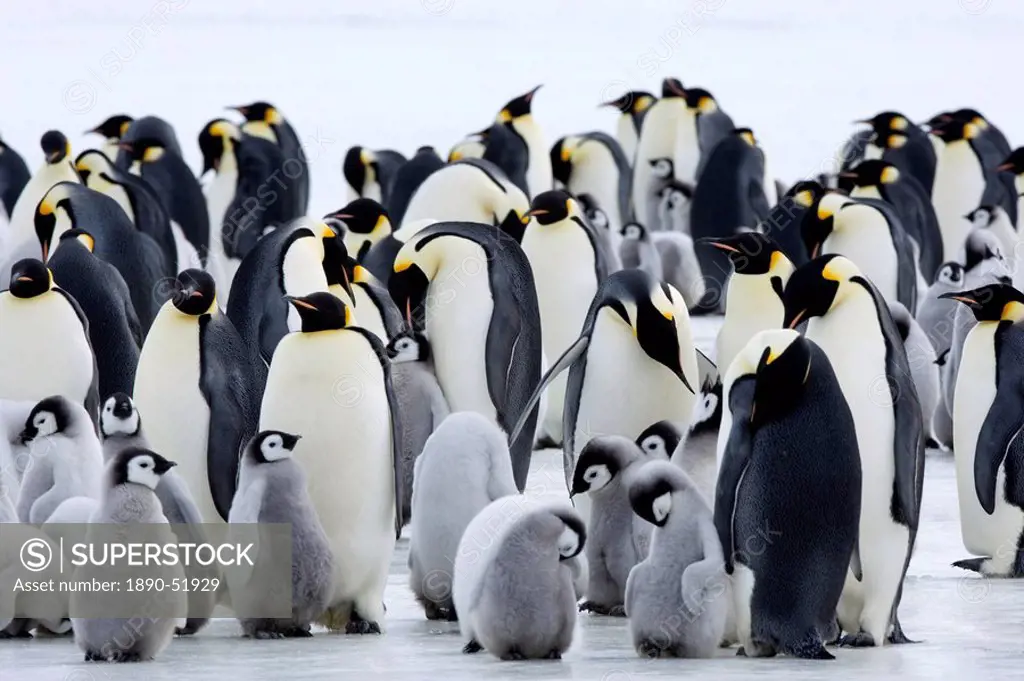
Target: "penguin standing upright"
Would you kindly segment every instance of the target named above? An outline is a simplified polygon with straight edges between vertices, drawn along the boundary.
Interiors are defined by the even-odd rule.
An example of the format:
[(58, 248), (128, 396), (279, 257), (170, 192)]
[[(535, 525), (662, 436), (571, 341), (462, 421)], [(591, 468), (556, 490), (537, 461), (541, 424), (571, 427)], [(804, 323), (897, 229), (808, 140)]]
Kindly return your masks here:
[(805, 264), (792, 274), (784, 292), (784, 327), (793, 328), (808, 320), (806, 335), (822, 349), (832, 365), (854, 419), (864, 481), (858, 539), (862, 579), (849, 571), (838, 610), (839, 623), (848, 634), (842, 642), (855, 647), (907, 642), (897, 616), (905, 576), (917, 534), (924, 474), (924, 435), (921, 412), (907, 356), (884, 298), (853, 262), (841, 256), (827, 255)]
[(120, 150), (119, 144), (131, 125), (134, 121), (133, 117), (125, 114), (118, 114), (109, 117), (100, 124), (85, 132), (103, 136), (105, 141), (100, 150), (112, 164), (117, 160)]
[(287, 193), (291, 206), (290, 215), (304, 216), (308, 209), (310, 179), (307, 158), (298, 136), (290, 122), (272, 105), (262, 100), (245, 106), (228, 107), (243, 115), (247, 121), (242, 127), (242, 131), (250, 135), (267, 139), (277, 144), (284, 158), (283, 165), (284, 183), (288, 186)]
[(480, 159), (489, 162), (500, 168), (510, 182), (527, 196), (531, 196), (527, 182), (527, 172), (530, 162), (530, 150), (525, 139), (510, 126), (498, 120), (482, 133), (482, 138), (484, 142), (484, 151)]
[(673, 156), (675, 179), (689, 183), (697, 182), (710, 155), (721, 141), (727, 138), (734, 130), (750, 132), (747, 128), (736, 129), (730, 116), (722, 110), (716, 99), (706, 89), (688, 87), (686, 91), (687, 108), (690, 113), (677, 138), (675, 152)]
[(551, 149), (551, 160), (554, 176), (568, 191), (577, 196), (584, 193), (589, 194), (604, 211), (609, 218), (609, 229), (616, 231), (632, 216), (630, 190), (630, 183), (632, 179), (632, 169), (628, 158), (614, 138), (602, 132), (592, 132), (561, 138)]
[(656, 212), (657, 200), (656, 192), (665, 179), (664, 174), (657, 173), (654, 163), (664, 158), (671, 162), (675, 155), (677, 137), (681, 128), (692, 124), (687, 118), (693, 116), (686, 104), (686, 93), (680, 81), (674, 78), (666, 78), (662, 84), (662, 97), (651, 105), (646, 114), (642, 128), (639, 133), (635, 158), (633, 159), (632, 202), (635, 219), (650, 230), (660, 229)]
[(553, 179), (548, 147), (541, 129), (532, 114), (532, 103), (534, 96), (541, 86), (539, 85), (530, 91), (511, 100), (502, 108), (497, 117), (496, 123), (503, 124), (523, 140), (527, 148), (528, 160), (526, 171), (526, 193), (531, 199), (543, 192), (553, 188)]
[(1022, 482), (1024, 456), (1018, 433), (1024, 421), (1022, 414), (1020, 366), (1024, 355), (1024, 331), (1018, 323), (1024, 318), (1024, 294), (1007, 284), (997, 283), (966, 291), (945, 293), (942, 297), (963, 303), (972, 311), (978, 323), (970, 331), (964, 344), (955, 390), (953, 406), (953, 441), (962, 536), (965, 547), (978, 558), (957, 561), (953, 565), (991, 576), (1024, 577), (1024, 486)]
[(987, 173), (987, 183), (983, 202), (987, 204), (998, 204), (1006, 210), (1012, 223), (1016, 224), (1018, 219), (1017, 210), (1018, 192), (1012, 177), (1001, 172), (997, 169), (1011, 153), (1011, 148), (1004, 134), (975, 109), (965, 108), (952, 113), (952, 122), (974, 125), (978, 132), (972, 143)]
[(1024, 147), (1019, 147), (1006, 156), (995, 169), (998, 172), (1011, 174), (1013, 187), (1013, 192), (1016, 196), (1017, 220), (1018, 226), (1024, 219)]
[(127, 171), (131, 168), (133, 162), (132, 153), (122, 143), (132, 143), (137, 140), (150, 139), (155, 140), (163, 147), (174, 152), (178, 157), (183, 157), (182, 150), (173, 126), (165, 120), (156, 116), (146, 116), (132, 121), (122, 135), (115, 161), (116, 165)]
[[(587, 307), (608, 273), (608, 266), (592, 228), (583, 220), (578, 202), (563, 190), (554, 190), (537, 195), (528, 215), (532, 218), (523, 236), (523, 250), (529, 261), (536, 284), (544, 352), (548, 358), (557, 358), (578, 338), (585, 319)], [(554, 444), (562, 441), (562, 418), (566, 384), (564, 376), (558, 376), (549, 387), (547, 409), (542, 415), (542, 431)]]
[(509, 437), (512, 462), (517, 487), (525, 488), (538, 414), (534, 404), (527, 404), (541, 377), (542, 344), (540, 311), (530, 262), (517, 243), (501, 231), (488, 229), (474, 223), (438, 223), (421, 231), (403, 246), (394, 262), (388, 288), (393, 299), (410, 324), (430, 338), (438, 381), (452, 411), (475, 411), (491, 419), (509, 433), (518, 420), (526, 425), (526, 434)]
[(368, 198), (383, 204), (390, 201), (390, 187), (399, 168), (406, 163), (406, 158), (399, 152), (392, 150), (383, 150), (373, 151), (360, 146), (354, 146), (347, 151), (343, 161), (342, 172), (348, 186), (348, 197), (350, 201), (360, 198)]
[(931, 136), (942, 143), (938, 153), (935, 177), (931, 195), (942, 235), (943, 247), (943, 261), (954, 260), (972, 226), (965, 215), (983, 203), (986, 188), (994, 171), (986, 169), (973, 142), (980, 132), (973, 123), (962, 124), (955, 121), (951, 121), (942, 127), (931, 130)]
[(405, 163), (399, 167), (391, 181), (388, 200), (386, 207), (389, 215), (396, 225), (401, 223), (413, 195), (427, 178), (445, 165), (445, 161), (440, 158), (433, 146), (423, 146), (416, 150), (415, 154)]
[(190, 269), (180, 273), (176, 279), (174, 297), (163, 306), (143, 344), (136, 373), (133, 395), (141, 418), (146, 423), (147, 437), (152, 446), (174, 457), (180, 464), (179, 472), (193, 494), (198, 509), (206, 523), (226, 521), (236, 486), (239, 451), (255, 432), (259, 406), (260, 365), (255, 365), (233, 325), (217, 306), (215, 284), (211, 276), (202, 270)]
[(20, 154), (0, 139), (0, 259), (5, 251), (5, 244), (7, 237), (6, 230), (20, 194), (31, 178), (28, 168)]
[(636, 154), (640, 134), (647, 111), (657, 100), (655, 96), (645, 91), (629, 91), (619, 97), (601, 104), (602, 107), (615, 107), (620, 113), (616, 128), (616, 138), (627, 158), (631, 163)]

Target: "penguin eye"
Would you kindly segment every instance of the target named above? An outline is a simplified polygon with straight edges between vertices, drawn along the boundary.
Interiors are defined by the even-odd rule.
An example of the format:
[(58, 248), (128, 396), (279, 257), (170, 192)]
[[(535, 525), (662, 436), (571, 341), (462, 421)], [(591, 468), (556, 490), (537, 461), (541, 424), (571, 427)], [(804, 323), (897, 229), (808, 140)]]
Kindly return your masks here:
[(145, 461), (144, 461), (139, 464), (141, 468), (146, 469), (150, 468), (149, 467), (149, 463)]

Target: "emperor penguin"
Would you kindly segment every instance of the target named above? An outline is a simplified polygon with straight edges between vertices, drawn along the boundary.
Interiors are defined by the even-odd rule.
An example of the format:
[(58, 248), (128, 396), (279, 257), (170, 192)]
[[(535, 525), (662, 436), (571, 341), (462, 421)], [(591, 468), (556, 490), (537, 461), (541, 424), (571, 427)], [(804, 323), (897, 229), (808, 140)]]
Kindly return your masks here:
[[(751, 131), (741, 128), (733, 131), (719, 142), (710, 153), (694, 192), (690, 210), (691, 234), (694, 239), (730, 237), (741, 227), (752, 228), (769, 217), (770, 207), (764, 185), (765, 172), (764, 155)], [(723, 251), (714, 248), (697, 250), (702, 272), (707, 281), (707, 290), (698, 310), (703, 313), (719, 311), (724, 303), (722, 292), (731, 269), (729, 259)]]
[[(243, 134), (240, 127), (225, 119), (214, 119), (206, 124), (200, 132), (198, 138), (198, 145), (203, 158), (203, 167), (199, 177), (202, 178), (212, 171), (214, 175), (201, 186), (205, 197), (211, 234), (209, 241), (212, 257), (219, 249), (223, 250), (218, 238), (228, 210), (235, 197), (239, 180), (239, 161), (236, 148), (241, 144)], [(225, 281), (218, 279), (218, 286), (231, 284), (229, 280)]]
[(770, 209), (768, 217), (755, 226), (754, 230), (770, 237), (797, 268), (809, 259), (801, 235), (801, 225), (808, 212), (827, 191), (826, 187), (819, 180), (801, 180), (780, 194), (779, 202)]
[(541, 86), (539, 85), (529, 91), (512, 99), (498, 113), (496, 123), (504, 125), (508, 128), (525, 143), (528, 154), (528, 161), (526, 169), (526, 193), (531, 199), (543, 192), (553, 189), (553, 178), (550, 158), (548, 152), (548, 147), (541, 129), (533, 116), (532, 109), (533, 98)]
[(728, 583), (722, 546), (717, 535), (711, 508), (688, 475), (668, 462), (653, 461), (639, 467), (626, 491), (629, 502), (637, 518), (653, 526), (649, 554), (630, 571), (626, 589), (625, 603), (633, 646), (639, 654), (646, 657), (670, 656), (692, 658), (713, 658), (725, 632), (731, 607), (728, 597)]
[[(404, 330), (404, 321), (401, 314), (387, 290), (366, 268), (358, 264), (344, 249), (344, 243), (340, 237), (332, 240), (325, 239), (324, 271), (329, 283), (329, 290), (351, 307), (355, 316), (356, 324), (372, 332), (385, 344)], [(334, 260), (341, 264), (335, 272), (329, 271), (329, 267), (334, 267)]]
[(663, 280), (662, 261), (653, 241), (651, 233), (642, 224), (635, 222), (628, 222), (620, 229), (619, 255), (622, 266), (627, 269), (638, 269), (644, 271), (654, 279), (659, 281)]
[(402, 414), (401, 431), (401, 455), (403, 487), (400, 491), (403, 511), (402, 524), (407, 525), (411, 520), (414, 473), (415, 464), (424, 449), (426, 442), (450, 413), (447, 402), (437, 380), (433, 364), (430, 342), (422, 333), (404, 329), (391, 339), (385, 349), (392, 364), (392, 382), (399, 413)]
[(619, 97), (602, 103), (601, 107), (615, 107), (620, 113), (616, 127), (616, 138), (630, 163), (635, 158), (639, 138), (646, 113), (658, 99), (648, 91), (629, 91)]
[(217, 305), (215, 284), (211, 276), (202, 270), (190, 269), (179, 274), (175, 281), (173, 298), (163, 305), (142, 347), (135, 379), (133, 396), (152, 447), (175, 457), (180, 464), (178, 473), (191, 491), (204, 523), (218, 523), (226, 520), (236, 486), (239, 452), (255, 431), (259, 405), (260, 366), (255, 366), (237, 330)]
[(393, 150), (383, 150), (373, 151), (360, 146), (355, 146), (348, 149), (343, 161), (342, 170), (347, 185), (349, 202), (359, 198), (367, 198), (385, 204), (390, 200), (390, 186), (398, 170), (408, 160), (400, 153)]
[(128, 286), (116, 268), (94, 256), (94, 238), (83, 230), (70, 230), (61, 235), (61, 244), (48, 263), (57, 286), (75, 299), (88, 323), (89, 341), (94, 353), (98, 372), (98, 395), (108, 395), (117, 392), (131, 392), (143, 337), (141, 326), (132, 303)]
[[(96, 612), (111, 612), (110, 594), (96, 591), (76, 591), (71, 595), (70, 606), (75, 642), (84, 653), (86, 662), (134, 662), (150, 660), (161, 653), (170, 643), (178, 620), (186, 617), (188, 602), (187, 593), (172, 588), (159, 591), (121, 593), (117, 598), (116, 610), (126, 616), (131, 612), (131, 618), (96, 618)], [(153, 524), (154, 528), (145, 530), (156, 544), (175, 544), (176, 540), (154, 491), (161, 479), (176, 463), (150, 450), (133, 448), (121, 453), (108, 464), (101, 503), (85, 539), (101, 542), (104, 536), (111, 541), (110, 525)], [(85, 563), (74, 571), (75, 581), (115, 580), (121, 583), (138, 575), (138, 569), (125, 563), (115, 566), (101, 566)], [(148, 568), (146, 574), (167, 584), (185, 583), (185, 569), (176, 560), (173, 565), (165, 563)]]
[(25, 162), (21, 155), (9, 145), (0, 138), (0, 229), (0, 258), (4, 258), (6, 250), (7, 230), (17, 201), (23, 189), (29, 182), (31, 175)]
[[(0, 334), (0, 398), (11, 400), (39, 400), (52, 395), (61, 395), (82, 404), (94, 422), (98, 419), (99, 402), (97, 366), (89, 338), (88, 320), (73, 297), (55, 285), (52, 273), (39, 260), (27, 259), (15, 263), (10, 274), (9, 287), (0, 293), (0, 328), (17, 331)], [(26, 362), (30, 357), (46, 357), (43, 362)]]
[(1018, 246), (1021, 241), (1017, 230), (1004, 208), (999, 205), (987, 204), (978, 207), (965, 216), (972, 224), (975, 230), (981, 229), (987, 230), (996, 236), (1008, 269), (1015, 273), (1018, 268), (1019, 256), (1017, 252)]
[(285, 177), (283, 181), (287, 186), (286, 192), (291, 201), (292, 209), (291, 214), (297, 216), (305, 216), (308, 209), (310, 176), (306, 154), (295, 130), (291, 124), (276, 107), (264, 101), (258, 101), (247, 105), (227, 107), (243, 115), (246, 121), (242, 126), (242, 131), (250, 135), (272, 141), (279, 147), (284, 158), (283, 167)]
[(630, 222), (623, 226), (619, 252), (623, 266), (641, 268), (653, 277), (671, 285), (681, 292), (687, 309), (695, 308), (705, 295), (706, 286), (691, 237), (687, 233), (665, 230), (651, 233), (638, 223)]
[(128, 171), (133, 163), (132, 154), (124, 147), (120, 143), (131, 143), (136, 140), (149, 139), (157, 140), (162, 146), (178, 155), (183, 157), (181, 146), (173, 126), (165, 120), (156, 116), (145, 116), (131, 122), (122, 135), (119, 146), (115, 164)]
[(114, 199), (77, 183), (63, 182), (51, 188), (37, 206), (34, 219), (36, 234), (42, 249), (44, 261), (48, 260), (53, 250), (59, 247), (61, 234), (70, 229), (84, 229), (94, 240), (93, 254), (116, 268), (128, 286), (132, 301), (143, 332), (147, 333), (160, 306), (167, 297), (160, 283), (172, 275), (170, 265), (156, 241), (136, 228)]
[[(685, 120), (684, 126), (680, 129), (673, 158), (676, 179), (689, 183), (696, 184), (710, 155), (721, 141), (736, 133), (743, 132), (752, 135), (748, 128), (736, 128), (728, 114), (723, 110), (713, 95), (704, 88), (686, 87), (686, 103), (690, 114)], [(768, 180), (767, 173), (762, 171), (762, 181)]]
[[(773, 329), (757, 333), (741, 351), (727, 371), (723, 393), (728, 416), (719, 437), (724, 452), (715, 495), (714, 523), (725, 555), (725, 572), (729, 575), (739, 639), (746, 657), (765, 657), (781, 653), (807, 659), (834, 659), (823, 644), (831, 638), (837, 606), (850, 571), (860, 580), (860, 559), (864, 560), (863, 578), (869, 586), (871, 536), (857, 523), (862, 516), (862, 488), (868, 488), (871, 470), (862, 472), (861, 457), (869, 454), (859, 447), (855, 417), (828, 353), (811, 339), (789, 329)], [(882, 614), (882, 633), (895, 609), (890, 603)], [(795, 569), (813, 560), (815, 570)], [(831, 452), (826, 461), (815, 454), (824, 450)], [(800, 283), (798, 269), (789, 286)], [(825, 420), (831, 425), (827, 431), (819, 426)]]
[(843, 643), (856, 647), (908, 642), (897, 619), (902, 586), (917, 534), (924, 473), (924, 432), (919, 401), (903, 344), (883, 296), (852, 261), (841, 256), (827, 255), (815, 259), (795, 270), (784, 290), (785, 328), (792, 328), (809, 319), (805, 336), (819, 346), (831, 363), (853, 416), (863, 475), (858, 542), (863, 580), (849, 571), (838, 610), (839, 623), (847, 633)]
[(576, 594), (573, 571), (577, 564), (575, 560), (585, 547), (586, 533), (584, 522), (572, 508), (562, 503), (528, 503), (517, 495), (496, 500), (477, 514), (464, 533), (455, 560), (453, 594), (466, 654), (486, 650), (502, 660), (557, 659), (571, 646), (577, 617)]
[(1016, 195), (1017, 215), (1017, 223), (1019, 226), (1024, 216), (1024, 147), (1019, 147), (1006, 156), (1000, 164), (994, 169), (998, 172), (1003, 173), (1007, 173), (1012, 175), (1014, 191)]
[(686, 92), (678, 79), (666, 78), (662, 84), (662, 97), (651, 104), (646, 113), (638, 138), (635, 157), (633, 161), (632, 200), (635, 220), (652, 230), (660, 229), (652, 198), (665, 178), (655, 172), (654, 162), (660, 159), (674, 160), (678, 136), (684, 128), (696, 130), (692, 111), (687, 107)]
[(423, 219), (475, 222), (487, 225), (495, 225), (516, 239), (521, 240), (524, 227), (523, 219), (529, 208), (529, 201), (524, 193), (509, 181), (508, 177), (495, 165), (482, 159), (466, 159), (450, 164), (430, 175), (413, 195), (403, 220), (403, 226)]
[(456, 621), (458, 617), (452, 597), (452, 583), (459, 543), (467, 526), (482, 509), (495, 500), (517, 494), (505, 434), (493, 422), (474, 412), (457, 412), (446, 418), (429, 438), (415, 466), (411, 536), (409, 547), (410, 588), (424, 610), (427, 619)]
[(409, 160), (398, 168), (391, 183), (391, 189), (388, 203), (386, 207), (389, 215), (395, 224), (401, 224), (412, 197), (425, 180), (432, 174), (445, 166), (445, 162), (432, 146), (421, 146)]
[[(386, 287), (392, 273), (395, 259), (404, 244), (425, 228), (440, 221), (429, 218), (424, 218), (411, 221), (407, 221), (399, 228), (372, 247), (360, 264), (365, 267), (374, 278)], [(518, 218), (522, 228), (522, 218)], [(515, 216), (509, 216), (510, 222)]]
[(551, 149), (551, 161), (554, 177), (566, 190), (575, 195), (589, 193), (610, 219), (609, 229), (616, 230), (632, 216), (630, 185), (632, 178), (632, 169), (629, 159), (616, 140), (605, 133), (596, 131), (560, 138)]
[[(586, 309), (609, 270), (604, 251), (599, 246), (594, 229), (584, 219), (579, 202), (564, 190), (551, 190), (535, 196), (528, 214), (530, 220), (523, 237), (522, 246), (530, 265), (536, 286), (540, 314), (543, 348), (547, 358), (559, 357), (578, 337), (586, 315)], [(542, 432), (555, 444), (562, 442), (562, 417), (566, 385), (565, 376), (560, 376), (554, 380), (549, 388), (547, 409), (542, 415)]]
[(530, 261), (515, 240), (503, 232), (472, 223), (443, 222), (425, 228), (408, 241), (398, 253), (388, 285), (391, 296), (414, 330), (425, 332), (431, 342), (437, 378), (452, 411), (475, 411), (494, 421), (507, 433), (518, 420), (526, 432), (520, 437), (521, 427), (510, 437), (512, 464), (517, 486), (521, 491), (526, 484), (538, 414), (530, 398), (541, 379), (542, 339), (538, 297)]
[(307, 470), (309, 494), (330, 544), (333, 559), (332, 586), (327, 609), (319, 621), (332, 630), (342, 630), (350, 634), (380, 633), (384, 612), (383, 597), (394, 547), (401, 527), (401, 470), (399, 443), (401, 428), (391, 381), (390, 363), (379, 340), (372, 334), (352, 324), (351, 313), (340, 299), (324, 291), (301, 297), (288, 297), (300, 316), (301, 328), (283, 338), (274, 355), (260, 412), (260, 430), (276, 430), (301, 436), (291, 455)]
[[(301, 436), (277, 431), (264, 431), (257, 434), (247, 445), (241, 460), (238, 489), (232, 502), (229, 517), (229, 524), (286, 524), (290, 527), (292, 552), (289, 591), (292, 615), (288, 618), (238, 618), (245, 637), (260, 639), (311, 637), (311, 625), (328, 607), (331, 596), (334, 571), (331, 546), (310, 496), (308, 479), (303, 468), (292, 456)], [(258, 548), (248, 583), (260, 590), (252, 596), (260, 598), (259, 592), (268, 585), (272, 561), (282, 559)], [(248, 595), (245, 584), (238, 584), (242, 597), (232, 601), (242, 600)], [(260, 579), (262, 570), (268, 570), (267, 576)]]
[[(661, 420), (686, 422), (692, 412), (698, 376), (697, 358), (688, 314), (681, 294), (669, 285), (659, 282), (640, 270), (630, 269), (614, 273), (604, 280), (591, 303), (579, 337), (550, 368), (530, 401), (532, 406), (555, 376), (569, 368), (563, 416), (563, 466), (568, 488), (580, 451), (595, 435), (619, 435), (634, 440), (651, 424)], [(589, 518), (586, 499), (578, 505), (584, 518)], [(524, 423), (520, 420), (510, 437), (516, 438)], [(618, 396), (615, 400), (608, 400), (610, 394)]]
[(959, 249), (971, 228), (971, 224), (965, 216), (981, 204), (992, 172), (984, 166), (973, 143), (979, 134), (978, 128), (972, 122), (963, 124), (952, 121), (942, 127), (934, 129), (930, 133), (933, 139), (942, 143), (938, 150), (935, 177), (931, 196), (938, 219), (943, 241), (943, 261), (954, 259)]
[(699, 397), (694, 406), (694, 410), (685, 435), (670, 453), (670, 462), (683, 469), (691, 479), (708, 504), (713, 504), (718, 470), (718, 436), (723, 414), (722, 394), (723, 390), (722, 377), (717, 370), (702, 377)]
[(96, 134), (104, 137), (104, 143), (100, 150), (112, 163), (116, 161), (120, 150), (119, 145), (121, 140), (134, 120), (132, 116), (125, 114), (117, 114), (111, 116), (95, 127), (85, 132), (89, 134)]
[(324, 218), (338, 221), (345, 227), (342, 236), (348, 252), (358, 261), (362, 261), (372, 246), (391, 235), (393, 229), (388, 213), (379, 202), (368, 198), (360, 198), (329, 214)]
[(953, 407), (953, 442), (962, 537), (968, 551), (978, 557), (957, 561), (953, 565), (989, 576), (1024, 577), (1024, 496), (1021, 483), (1023, 451), (1018, 435), (1024, 420), (1019, 389), (1019, 364), (1024, 355), (1024, 331), (1019, 323), (1024, 317), (1024, 294), (1006, 283), (995, 283), (971, 290), (946, 293), (943, 297), (967, 305), (977, 321), (965, 340), (955, 388)]
[(921, 327), (934, 349), (937, 357), (942, 356), (951, 348), (953, 321), (957, 313), (957, 302), (940, 297), (945, 293), (964, 290), (966, 273), (962, 264), (954, 261), (944, 263), (936, 273), (935, 280), (922, 296), (919, 302), (915, 319)]
[(971, 141), (983, 166), (987, 172), (986, 188), (983, 203), (1000, 205), (1006, 210), (1012, 223), (1017, 224), (1017, 212), (1018, 192), (1014, 179), (1009, 175), (1001, 172), (997, 169), (1011, 153), (1011, 148), (1004, 134), (975, 109), (965, 108), (952, 112), (952, 122), (975, 125), (979, 134)]
[(930, 197), (933, 188), (937, 161), (935, 148), (927, 132), (900, 112), (890, 110), (881, 112), (869, 119), (861, 120), (855, 123), (868, 125), (871, 129), (863, 160), (875, 160), (880, 159), (894, 165), (902, 172), (915, 178)]
[(624, 604), (628, 577), (634, 566), (647, 557), (651, 539), (652, 523), (632, 513), (629, 504), (628, 488), (638, 469), (648, 460), (648, 456), (633, 442), (621, 436), (597, 436), (589, 441), (581, 452), (573, 475), (569, 498), (586, 493), (591, 499), (591, 512), (587, 527), (587, 544), (584, 549), (589, 572), (586, 598), (579, 606), (580, 611), (588, 611), (600, 615), (625, 616)]
[(37, 402), (26, 420), (20, 439), (28, 448), (32, 458), (23, 478), (16, 509), (19, 522), (42, 525), (62, 502), (73, 497), (87, 497), (99, 499), (103, 466), (102, 450), (91, 417), (81, 405), (62, 396), (54, 395)]
[(451, 163), (466, 158), (482, 158), (486, 150), (486, 140), (489, 130), (478, 131), (480, 132), (471, 133), (451, 147), (446, 162)]
[(604, 211), (589, 194), (583, 193), (576, 196), (584, 215), (585, 221), (593, 227), (599, 246), (604, 252), (608, 264), (609, 274), (622, 268), (618, 253), (620, 235), (609, 229), (610, 219)]
[(500, 168), (511, 183), (528, 197), (532, 198), (527, 181), (527, 172), (530, 161), (530, 150), (525, 139), (521, 136), (510, 126), (500, 121), (496, 121), (481, 134), (484, 141), (484, 150), (481, 160), (489, 162)]
[[(39, 258), (41, 254), (40, 246), (37, 240), (34, 217), (39, 203), (55, 184), (66, 182), (78, 183), (79, 179), (74, 168), (70, 142), (60, 131), (50, 130), (41, 137), (40, 144), (44, 157), (44, 163), (23, 186), (12, 209), (8, 208), (10, 217), (4, 241), (6, 245), (4, 253), (0, 253), (0, 264), (7, 263), (7, 266), (17, 260), (27, 257)], [(43, 254), (41, 258), (45, 261), (47, 255)]]
[(690, 235), (691, 231), (690, 213), (694, 191), (694, 186), (677, 180), (671, 179), (664, 184), (658, 193), (658, 212), (660, 228), (659, 232), (680, 232)]
[(787, 282), (795, 268), (792, 262), (771, 238), (757, 232), (744, 232), (731, 237), (706, 239), (698, 243), (725, 252), (734, 270), (727, 280), (725, 296), (725, 318), (715, 340), (715, 362), (722, 373), (727, 371), (733, 360), (757, 332), (780, 327), (784, 316), (784, 309), (781, 296)]

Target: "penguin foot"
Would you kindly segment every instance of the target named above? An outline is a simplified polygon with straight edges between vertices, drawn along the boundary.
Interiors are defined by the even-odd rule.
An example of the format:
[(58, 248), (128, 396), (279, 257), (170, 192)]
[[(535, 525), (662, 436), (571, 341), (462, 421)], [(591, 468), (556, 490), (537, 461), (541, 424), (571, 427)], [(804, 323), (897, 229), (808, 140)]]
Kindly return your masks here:
[(309, 638), (313, 636), (309, 626), (304, 627), (296, 627), (290, 628), (282, 632), (284, 638)]
[(978, 558), (972, 558), (959, 560), (952, 563), (952, 566), (981, 574), (983, 574), (982, 569), (982, 564), (986, 561), (991, 559), (987, 557), (982, 557)]
[(19, 631), (12, 633), (5, 631), (0, 631), (0, 640), (21, 639), (32, 639), (33, 635), (27, 630), (19, 630)]
[(350, 635), (381, 634), (381, 629), (379, 623), (365, 620), (353, 614), (352, 618), (345, 627), (345, 633)]
[(887, 642), (894, 645), (911, 644), (917, 643), (918, 642), (908, 638), (903, 631), (901, 626), (898, 620), (895, 620), (892, 630), (886, 638)]
[(561, 447), (561, 443), (555, 441), (554, 439), (547, 435), (544, 435), (537, 439), (534, 445), (534, 451), (546, 449), (556, 448), (556, 449)]
[(258, 640), (269, 640), (282, 639), (286, 636), (281, 632), (272, 630), (261, 630), (253, 632), (252, 638)]
[(447, 609), (447, 615), (446, 620), (449, 622), (458, 622), (458, 615), (454, 607)]
[[(579, 612), (591, 612), (598, 615), (611, 616), (625, 616), (624, 605), (608, 606), (588, 600), (587, 600), (578, 605)], [(615, 614), (616, 609), (620, 609), (622, 614)]]
[(561, 652), (557, 650), (553, 650), (548, 653), (545, 659), (554, 660), (561, 660)]
[(855, 634), (848, 634), (840, 639), (839, 643), (840, 647), (849, 647), (856, 648), (873, 647), (877, 645), (870, 633), (862, 631)]
[(475, 654), (483, 649), (482, 645), (474, 639), (470, 641), (463, 647), (462, 652), (465, 654)]
[(90, 651), (85, 653), (84, 660), (86, 662), (106, 662), (106, 657), (98, 653)]
[(809, 659), (830, 660), (835, 659), (835, 656), (828, 652), (820, 640), (816, 638), (808, 638), (786, 651), (793, 656), (800, 659)]
[(499, 658), (506, 661), (521, 661), (527, 659), (525, 655), (520, 651), (516, 648), (511, 648)]
[(175, 633), (178, 636), (190, 636), (196, 634), (207, 624), (209, 620), (205, 618), (188, 618), (184, 627), (176, 628)]
[(640, 655), (651, 659), (660, 658), (665, 651), (663, 647), (649, 640), (642, 640), (637, 647), (637, 650)]
[(607, 615), (614, 617), (626, 617), (626, 614), (624, 605), (616, 605), (609, 609)]
[(133, 663), (142, 661), (142, 657), (136, 652), (122, 651), (111, 654), (110, 661), (118, 663)]

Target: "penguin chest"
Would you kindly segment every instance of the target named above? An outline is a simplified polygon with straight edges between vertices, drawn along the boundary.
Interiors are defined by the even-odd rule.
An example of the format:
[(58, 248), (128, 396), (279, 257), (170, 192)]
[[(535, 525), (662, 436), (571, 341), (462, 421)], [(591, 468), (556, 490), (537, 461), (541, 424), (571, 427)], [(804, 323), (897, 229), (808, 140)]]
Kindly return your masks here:
[(578, 163), (574, 163), (567, 189), (576, 196), (586, 193), (594, 197), (609, 219), (609, 228), (618, 230), (623, 207), (619, 205), (619, 170), (611, 154), (603, 144), (595, 141), (586, 143), (586, 154)]
[(37, 401), (54, 394), (61, 394), (83, 403), (90, 390), (94, 373), (93, 354), (81, 322), (65, 297), (59, 293), (51, 291), (30, 300), (17, 299), (8, 293), (0, 294), (0, 398)]
[(237, 170), (222, 167), (204, 188), (204, 194), (206, 198), (210, 229), (214, 237), (209, 240), (212, 249), (216, 243), (216, 248), (221, 249), (220, 237), (227, 211), (234, 198), (238, 179)]
[(898, 301), (898, 265), (891, 234), (884, 220), (857, 220), (855, 224), (843, 225), (834, 230), (822, 244), (822, 255), (833, 254), (840, 254), (854, 262), (867, 277), (879, 290), (887, 301)]
[(617, 122), (616, 134), (616, 138), (623, 150), (628, 160), (632, 161), (635, 155), (637, 146), (637, 131), (631, 115), (627, 114), (620, 116)]
[(384, 343), (388, 343), (388, 337), (381, 313), (375, 302), (361, 285), (355, 283), (352, 287), (354, 298), (354, 308), (355, 324), (369, 331), (375, 335)]
[(491, 398), (487, 382), (487, 366), (486, 341), (494, 306), (487, 271), (487, 263), (482, 253), (477, 257), (456, 258), (457, 266), (440, 272), (430, 284), (427, 294), (426, 331), (433, 347), (436, 376), (452, 411), (474, 411), (492, 419), (498, 418)]
[(521, 118), (513, 123), (514, 130), (524, 141), (528, 150), (528, 165), (526, 171), (526, 180), (530, 197), (551, 189), (553, 183), (551, 162), (546, 141), (539, 125), (529, 115)]
[(719, 332), (716, 342), (716, 362), (722, 375), (725, 375), (732, 360), (755, 334), (763, 330), (778, 328), (782, 323), (784, 316), (784, 308), (780, 299), (770, 283), (770, 275), (734, 275), (729, 280), (727, 292), (725, 320)]
[(979, 160), (968, 142), (953, 142), (942, 148), (936, 168), (932, 196), (942, 235), (944, 260), (949, 260), (956, 256), (971, 228), (971, 222), (964, 216), (979, 206), (985, 187), (985, 180)]
[(696, 116), (690, 110), (685, 110), (678, 124), (674, 157), (674, 173), (676, 178), (684, 182), (691, 183), (695, 182), (697, 169), (701, 157)]

